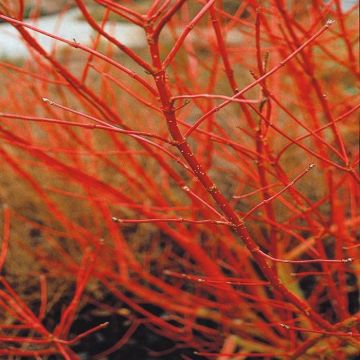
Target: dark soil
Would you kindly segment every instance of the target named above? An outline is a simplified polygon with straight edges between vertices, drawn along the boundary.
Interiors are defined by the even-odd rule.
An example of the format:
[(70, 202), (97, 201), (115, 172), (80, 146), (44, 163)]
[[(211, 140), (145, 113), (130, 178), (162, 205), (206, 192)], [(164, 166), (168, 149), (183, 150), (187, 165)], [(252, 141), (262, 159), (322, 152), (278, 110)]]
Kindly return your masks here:
[[(88, 304), (79, 313), (71, 329), (71, 337), (81, 333), (102, 323), (109, 322), (108, 326), (84, 338), (77, 344), (72, 347), (73, 351), (84, 360), (90, 360), (95, 358), (95, 355), (107, 350), (120, 340), (130, 325), (129, 321), (125, 318), (119, 315), (111, 314), (99, 316), (96, 305)], [(157, 334), (146, 326), (140, 325), (127, 343), (118, 350), (107, 356), (100, 359), (103, 360), (118, 360), (116, 359), (127, 360), (206, 360), (206, 358), (199, 356), (195, 354), (195, 349), (187, 348), (177, 348), (175, 342)], [(147, 309), (157, 316), (161, 315), (161, 309), (155, 307), (150, 305), (151, 309)], [(114, 299), (107, 299), (102, 303), (110, 304), (114, 303)], [(48, 360), (60, 360), (60, 356), (52, 356)]]

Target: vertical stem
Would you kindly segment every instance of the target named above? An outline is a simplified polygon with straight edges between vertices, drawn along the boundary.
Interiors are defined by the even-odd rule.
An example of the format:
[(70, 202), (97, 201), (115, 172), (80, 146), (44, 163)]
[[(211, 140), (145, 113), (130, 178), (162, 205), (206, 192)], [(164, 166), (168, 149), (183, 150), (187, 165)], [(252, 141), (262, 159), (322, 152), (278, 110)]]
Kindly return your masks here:
[[(239, 236), (251, 253), (255, 261), (260, 268), (264, 275), (270, 282), (275, 290), (281, 293), (281, 295), (301, 311), (304, 315), (312, 320), (319, 326), (329, 331), (333, 329), (332, 325), (325, 320), (304, 301), (289, 291), (281, 282), (276, 273), (262, 254), (259, 247), (251, 237), (244, 222), (239, 217), (228, 201), (205, 171), (191, 150), (189, 145), (183, 136), (179, 128), (174, 106), (171, 100), (172, 96), (166, 78), (166, 72), (160, 60), (159, 46), (158, 41), (154, 39), (152, 26), (148, 25), (146, 28), (147, 37), (153, 64), (157, 71), (153, 74), (156, 86), (158, 90), (159, 96), (162, 106), (162, 111), (167, 123), (169, 132), (179, 151), (193, 172), (196, 177), (213, 199), (221, 210), (228, 221), (232, 223), (234, 230)], [(169, 66), (168, 60), (165, 65)]]

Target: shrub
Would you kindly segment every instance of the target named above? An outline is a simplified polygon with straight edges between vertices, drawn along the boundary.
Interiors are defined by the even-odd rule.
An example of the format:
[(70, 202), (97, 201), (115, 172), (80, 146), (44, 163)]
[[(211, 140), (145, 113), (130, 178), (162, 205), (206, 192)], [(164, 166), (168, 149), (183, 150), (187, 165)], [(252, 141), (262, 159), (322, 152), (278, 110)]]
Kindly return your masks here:
[[(71, 347), (95, 331), (101, 332), (106, 323), (74, 335), (78, 311), (91, 303), (99, 313), (120, 316), (127, 329), (120, 339), (112, 338), (113, 346), (101, 352), (98, 358), (120, 350), (141, 326), (172, 341), (175, 349), (194, 349), (195, 354), (181, 353), (181, 358), (253, 359), (347, 359), (359, 352), (359, 270), (357, 237), (359, 190), (356, 113), (359, 107), (356, 83), (358, 76), (356, 9), (344, 10), (340, 1), (213, 1), (159, 1), (148, 2), (101, 0), (90, 2), (76, 0), (76, 5), (95, 34), (90, 45), (43, 31), (22, 18), (26, 1), (2, 1), (0, 19), (14, 26), (31, 54), (29, 59), (14, 65), (10, 61), (0, 62), (3, 87), (0, 116), (2, 201), (5, 205), (0, 266), (2, 270), (0, 298), (4, 326), (0, 327), (1, 354), (39, 357), (55, 354), (66, 359), (80, 358)], [(113, 36), (110, 15), (143, 30), (147, 43), (146, 48), (132, 50)], [(55, 39), (58, 45), (48, 52), (37, 40), (38, 35)], [(170, 353), (172, 349), (151, 348), (147, 357)], [(42, 287), (37, 296), (37, 279)]]

